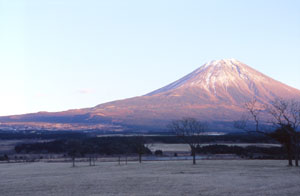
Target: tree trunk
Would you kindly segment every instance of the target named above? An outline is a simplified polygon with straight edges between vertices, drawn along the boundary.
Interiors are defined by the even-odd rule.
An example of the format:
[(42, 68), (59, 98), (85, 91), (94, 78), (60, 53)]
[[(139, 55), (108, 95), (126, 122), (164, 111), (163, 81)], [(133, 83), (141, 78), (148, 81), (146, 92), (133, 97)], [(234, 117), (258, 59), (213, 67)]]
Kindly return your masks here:
[(293, 166), (293, 156), (291, 155), (293, 155), (292, 151), (292, 147), (290, 146), (287, 148), (288, 152), (288, 166)]
[(299, 160), (299, 147), (298, 140), (296, 140), (295, 149), (295, 166), (298, 167), (299, 166), (299, 162), (298, 164)]
[(90, 155), (89, 160), (89, 166), (92, 166), (92, 157)]
[(193, 155), (193, 165), (197, 164), (196, 163), (196, 158), (194, 153)]
[(293, 166), (292, 159), (290, 157), (288, 161), (288, 166)]
[(75, 157), (72, 157), (72, 167), (75, 167)]
[(194, 148), (192, 148), (193, 164), (194, 166), (196, 163), (196, 153)]
[(93, 166), (95, 166), (96, 157), (94, 155), (93, 158)]
[(142, 163), (142, 154), (140, 152), (139, 157), (139, 163)]

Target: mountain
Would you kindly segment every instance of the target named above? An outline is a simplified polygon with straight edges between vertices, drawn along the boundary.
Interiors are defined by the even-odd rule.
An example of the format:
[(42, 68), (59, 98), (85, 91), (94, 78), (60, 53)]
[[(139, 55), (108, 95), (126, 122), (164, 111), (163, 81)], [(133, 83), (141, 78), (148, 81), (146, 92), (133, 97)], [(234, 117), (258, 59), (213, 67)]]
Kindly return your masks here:
[(106, 103), (90, 108), (53, 113), (38, 113), (15, 116), (1, 117), (2, 126), (14, 126), (18, 128), (26, 126), (31, 128), (50, 129), (91, 129), (110, 130), (145, 129), (163, 129), (173, 119), (178, 119), (184, 117), (192, 117), (209, 122), (213, 130), (224, 131), (231, 130), (233, 121), (238, 119), (244, 111), (243, 107), (246, 102), (256, 97), (257, 100), (264, 103), (268, 103), (277, 98), (292, 99), (300, 99), (300, 91), (273, 79), (253, 69), (247, 65), (235, 59), (223, 59), (209, 62), (182, 78), (166, 86), (145, 95)]

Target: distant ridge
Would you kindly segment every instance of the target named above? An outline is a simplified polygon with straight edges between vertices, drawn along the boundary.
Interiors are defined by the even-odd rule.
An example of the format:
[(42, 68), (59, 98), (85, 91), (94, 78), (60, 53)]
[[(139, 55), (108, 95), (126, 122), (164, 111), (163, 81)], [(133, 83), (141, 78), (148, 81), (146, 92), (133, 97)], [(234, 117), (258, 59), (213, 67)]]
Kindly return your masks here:
[(53, 113), (39, 113), (4, 117), (0, 117), (1, 126), (24, 128), (30, 126), (31, 128), (48, 129), (75, 129), (79, 130), (84, 129), (115, 130), (119, 131), (134, 129), (138, 131), (163, 129), (172, 119), (176, 119), (184, 117), (192, 117), (213, 123), (214, 130), (223, 131), (227, 131), (232, 129), (232, 121), (238, 119), (243, 112), (243, 104), (254, 97), (261, 102), (268, 103), (276, 98), (293, 99), (300, 99), (300, 91), (273, 79), (255, 70), (249, 66), (235, 59), (224, 59), (220, 60), (215, 60), (205, 64), (189, 74), (178, 80), (166, 86), (149, 93), (145, 95), (122, 100), (105, 103), (89, 108)]

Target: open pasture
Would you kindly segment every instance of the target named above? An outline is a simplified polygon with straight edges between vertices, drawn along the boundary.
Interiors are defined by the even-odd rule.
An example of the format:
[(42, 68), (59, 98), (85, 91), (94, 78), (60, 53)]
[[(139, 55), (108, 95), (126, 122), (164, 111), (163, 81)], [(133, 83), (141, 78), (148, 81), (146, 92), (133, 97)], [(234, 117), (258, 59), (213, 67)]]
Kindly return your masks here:
[(233, 195), (240, 196), (272, 196), (285, 196), (289, 195), (294, 196), (299, 195), (300, 191), (300, 168), (286, 167), (287, 161), (261, 160), (198, 160), (197, 165), (192, 165), (190, 161), (151, 161), (140, 164), (136, 162), (129, 162), (126, 166), (123, 162), (120, 166), (115, 162), (97, 162), (95, 166), (90, 166), (85, 162), (77, 163), (76, 167), (72, 168), (70, 163), (49, 163), (45, 162), (25, 163), (6, 163), (0, 164), (0, 193), (4, 196), (14, 196), (29, 195), (34, 196), (47, 195), (76, 195), (80, 196), (85, 195), (124, 196), (152, 196), (156, 195), (171, 196), (181, 195), (196, 196), (217, 196), (224, 195), (229, 196)]

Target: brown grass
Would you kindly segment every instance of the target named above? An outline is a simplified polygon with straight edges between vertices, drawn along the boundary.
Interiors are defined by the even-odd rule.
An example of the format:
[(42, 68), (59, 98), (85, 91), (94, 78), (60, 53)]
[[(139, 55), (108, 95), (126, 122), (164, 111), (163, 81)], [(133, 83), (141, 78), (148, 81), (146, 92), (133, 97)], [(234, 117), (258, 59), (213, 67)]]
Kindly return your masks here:
[(300, 168), (286, 167), (286, 161), (252, 160), (199, 160), (197, 165), (193, 166), (190, 161), (174, 161), (146, 162), (139, 164), (135, 162), (131, 162), (127, 165), (120, 166), (116, 163), (102, 163), (98, 162), (96, 166), (89, 167), (87, 163), (79, 163), (77, 167), (72, 168), (70, 163), (46, 163), (42, 162), (34, 163), (26, 163), (0, 164), (0, 171), (1, 175), (0, 182), (0, 191), (1, 195), (6, 196), (33, 195), (31, 196), (50, 195), (76, 195), (80, 196), (84, 195), (131, 196), (150, 196), (154, 195), (171, 196), (181, 195), (196, 196), (220, 196), (224, 195), (229, 196), (233, 195), (240, 196), (264, 196), (268, 195), (277, 196), (283, 196), (288, 195), (297, 196), (300, 192)]

